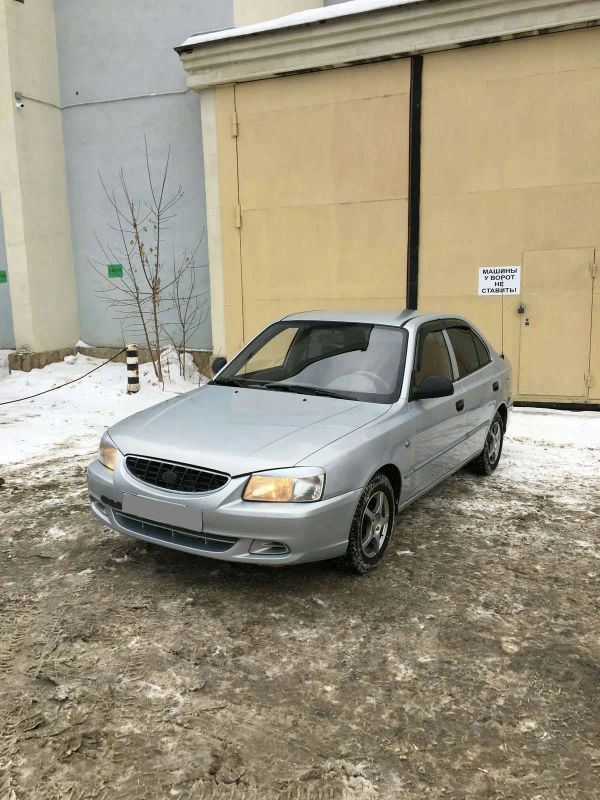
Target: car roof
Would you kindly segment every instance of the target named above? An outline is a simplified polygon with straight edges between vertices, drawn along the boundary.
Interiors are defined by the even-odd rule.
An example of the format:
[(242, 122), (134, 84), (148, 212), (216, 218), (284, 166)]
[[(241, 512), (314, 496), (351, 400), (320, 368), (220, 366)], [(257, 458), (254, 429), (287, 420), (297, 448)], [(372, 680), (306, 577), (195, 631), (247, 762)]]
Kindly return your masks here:
[(281, 318), (286, 321), (306, 321), (349, 322), (366, 323), (395, 326), (399, 327), (410, 321), (415, 320), (419, 323), (439, 319), (463, 319), (461, 315), (444, 313), (426, 312), (406, 309), (402, 310), (395, 309), (385, 310), (363, 309), (365, 310), (319, 310), (302, 312), (289, 315)]

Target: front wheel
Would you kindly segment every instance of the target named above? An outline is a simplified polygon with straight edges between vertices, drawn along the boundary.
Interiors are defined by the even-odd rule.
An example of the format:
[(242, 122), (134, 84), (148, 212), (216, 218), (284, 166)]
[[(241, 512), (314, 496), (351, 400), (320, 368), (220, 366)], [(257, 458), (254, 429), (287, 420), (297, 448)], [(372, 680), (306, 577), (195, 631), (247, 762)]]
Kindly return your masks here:
[(502, 453), (504, 433), (504, 425), (503, 420), (500, 414), (496, 412), (487, 435), (483, 451), (469, 465), (470, 469), (477, 474), (488, 476), (492, 474), (498, 465)]
[(377, 473), (368, 483), (361, 496), (351, 525), (347, 551), (343, 559), (345, 566), (355, 573), (364, 574), (376, 568), (382, 559), (388, 545), (394, 522), (394, 512), (395, 506), (393, 489), (387, 477), (382, 473)]

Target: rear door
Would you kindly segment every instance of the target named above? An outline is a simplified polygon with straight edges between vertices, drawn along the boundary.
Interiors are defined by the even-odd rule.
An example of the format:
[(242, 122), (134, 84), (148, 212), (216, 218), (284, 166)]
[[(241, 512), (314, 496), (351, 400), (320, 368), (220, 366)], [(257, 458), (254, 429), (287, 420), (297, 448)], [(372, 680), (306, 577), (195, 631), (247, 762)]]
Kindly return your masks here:
[(442, 324), (438, 321), (421, 326), (416, 339), (411, 386), (416, 388), (426, 376), (435, 375), (448, 378), (454, 385), (455, 393), (448, 397), (410, 401), (409, 412), (414, 420), (413, 451), (413, 484), (417, 494), (458, 467), (462, 460), (461, 452), (466, 436), (465, 396), (460, 382), (454, 372)]
[(497, 393), (500, 389), (498, 382), (494, 378), (495, 372), (488, 348), (482, 340), (466, 322), (458, 320), (446, 323), (446, 333), (455, 358), (459, 376), (464, 394), (467, 435), (462, 453), (464, 460), (481, 452), (484, 446), (486, 435), (495, 412)]

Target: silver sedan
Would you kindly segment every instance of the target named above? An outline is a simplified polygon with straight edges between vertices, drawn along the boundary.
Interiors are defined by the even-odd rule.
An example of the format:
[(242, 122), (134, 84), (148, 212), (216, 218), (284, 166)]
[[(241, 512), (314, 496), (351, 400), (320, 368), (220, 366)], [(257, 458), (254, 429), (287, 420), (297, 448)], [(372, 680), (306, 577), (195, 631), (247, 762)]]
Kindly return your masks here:
[(100, 521), (123, 534), (182, 551), (223, 560), (278, 565), (337, 558), (361, 575), (376, 567), (384, 556), (398, 514), (409, 504), (465, 465), (486, 476), (498, 467), (511, 404), (511, 366), (471, 323), (455, 316), (405, 311), (399, 312), (311, 312), (285, 317), (265, 329), (229, 363), (215, 359), (216, 377), (205, 386), (134, 415), (112, 427), (102, 439), (98, 458), (89, 466), (88, 479), (93, 512)]

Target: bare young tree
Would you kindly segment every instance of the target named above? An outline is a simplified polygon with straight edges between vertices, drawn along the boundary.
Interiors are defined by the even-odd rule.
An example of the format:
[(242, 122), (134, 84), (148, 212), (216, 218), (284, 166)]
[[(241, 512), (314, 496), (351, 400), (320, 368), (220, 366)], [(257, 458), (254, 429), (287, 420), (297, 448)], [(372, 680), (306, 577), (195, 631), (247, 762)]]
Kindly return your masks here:
[(173, 253), (173, 279), (169, 294), (170, 304), (166, 312), (170, 319), (163, 324), (163, 329), (178, 357), (180, 375), (186, 379), (186, 354), (191, 339), (206, 320), (208, 315), (208, 290), (200, 291), (197, 286), (197, 269), (196, 258), (200, 244), (199, 242), (192, 254), (184, 253), (182, 260), (178, 264)]
[[(170, 160), (170, 148), (157, 180), (153, 177), (147, 143), (144, 138), (148, 193), (145, 201), (133, 199), (122, 168), (119, 173), (119, 192), (108, 188), (100, 173), (100, 179), (106, 196), (114, 214), (114, 224), (110, 226), (118, 243), (104, 242), (95, 236), (104, 260), (90, 260), (91, 265), (105, 285), (96, 292), (115, 313), (115, 319), (120, 321), (124, 337), (141, 338), (148, 349), (156, 377), (162, 383), (164, 379), (160, 357), (165, 335), (174, 345), (182, 364), (186, 358), (181, 354), (189, 344), (191, 338), (205, 320), (208, 312), (205, 293), (196, 291), (198, 266), (195, 261), (200, 242), (191, 255), (184, 254), (178, 263), (174, 253), (168, 264), (163, 256), (169, 222), (176, 216), (175, 208), (184, 195), (180, 185), (174, 192), (167, 191)], [(115, 262), (123, 266), (123, 276), (115, 280), (107, 278), (106, 266)]]

